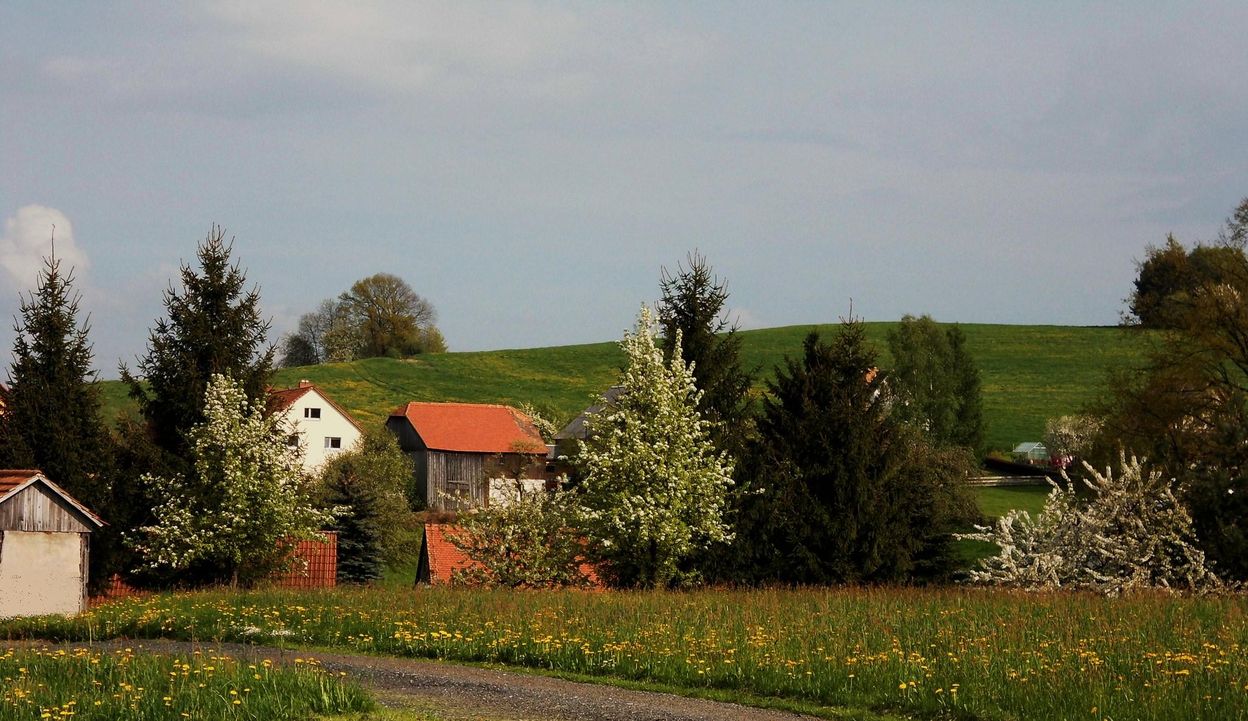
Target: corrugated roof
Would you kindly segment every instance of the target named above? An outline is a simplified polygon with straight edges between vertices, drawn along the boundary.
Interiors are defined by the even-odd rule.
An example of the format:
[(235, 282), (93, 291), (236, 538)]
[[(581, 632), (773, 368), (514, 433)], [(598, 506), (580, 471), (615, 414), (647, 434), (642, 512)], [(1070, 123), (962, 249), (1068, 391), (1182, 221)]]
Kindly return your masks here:
[(36, 482), (42, 484), (66, 502), (100, 527), (106, 525), (104, 521), (84, 505), (46, 477), (38, 469), (0, 469), (0, 504), (22, 489)]
[(459, 403), (424, 403), (410, 402), (390, 413), (392, 417), (405, 417), (429, 450), (481, 453), (525, 453), (545, 455), (547, 451), (545, 443), (537, 429), (526, 415), (509, 406)]

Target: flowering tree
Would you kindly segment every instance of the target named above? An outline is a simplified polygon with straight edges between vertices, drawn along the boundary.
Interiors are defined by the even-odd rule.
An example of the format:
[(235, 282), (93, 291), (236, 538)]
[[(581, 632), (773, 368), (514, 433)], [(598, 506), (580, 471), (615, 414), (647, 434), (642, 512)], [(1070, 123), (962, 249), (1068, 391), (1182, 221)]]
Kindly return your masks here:
[(982, 560), (980, 568), (969, 573), (973, 582), (1033, 589), (1068, 587), (1094, 590), (1111, 596), (1139, 588), (1164, 588), (1197, 592), (1217, 589), (1219, 581), (1206, 565), (1204, 553), (1196, 547), (1191, 516), (1176, 496), (1171, 483), (1159, 470), (1147, 468), (1142, 460), (1120, 458), (1121, 470), (1116, 478), (1108, 468), (1103, 475), (1085, 463), (1090, 477), (1083, 481), (1092, 496), (1086, 503), (1077, 497), (1074, 485), (1064, 473), (1065, 485), (1054, 484), (1043, 510), (1035, 519), (1025, 511), (1011, 511), (992, 528), (980, 526), (975, 534), (959, 534), (960, 538), (996, 543), (1000, 548), (999, 555)]
[(1094, 416), (1084, 415), (1068, 415), (1047, 419), (1043, 442), (1045, 447), (1053, 457), (1061, 459), (1063, 468), (1074, 459), (1083, 457), (1102, 428), (1103, 423), (1101, 419)]
[(588, 420), (590, 433), (575, 459), (584, 477), (581, 499), (586, 527), (592, 545), (619, 584), (665, 587), (681, 580), (681, 563), (697, 549), (730, 540), (732, 535), (724, 520), (726, 493), (732, 484), (732, 465), (725, 454), (716, 451), (709, 437), (709, 426), (696, 409), (700, 397), (690, 367), (682, 359), (678, 331), (670, 364), (664, 364), (662, 351), (655, 345), (653, 312), (643, 305), (634, 332), (626, 333), (620, 344), (628, 360), (620, 384), (623, 390), (614, 402)]
[(519, 489), (517, 497), (508, 502), (460, 514), (456, 528), (446, 534), (446, 539), (473, 560), (473, 565), (453, 572), (452, 583), (467, 585), (512, 588), (547, 588), (588, 585), (589, 581), (582, 567), (586, 539), (575, 527), (577, 508), (571, 493), (562, 491), (548, 492), (544, 490), (530, 491)]
[(316, 509), (309, 500), (309, 488), (301, 473), (297, 451), (288, 446), (276, 417), (265, 416), (260, 405), (251, 403), (241, 385), (228, 377), (214, 373), (205, 394), (204, 421), (189, 432), (194, 462), (194, 475), (165, 478), (144, 475), (143, 482), (152, 486), (159, 501), (153, 510), (155, 523), (140, 528), (134, 544), (150, 569), (182, 571), (196, 565), (211, 569), (221, 579), (228, 578), (232, 584), (256, 580), (279, 566), (286, 556), (285, 542), (290, 538), (306, 537), (331, 520), (331, 514)]

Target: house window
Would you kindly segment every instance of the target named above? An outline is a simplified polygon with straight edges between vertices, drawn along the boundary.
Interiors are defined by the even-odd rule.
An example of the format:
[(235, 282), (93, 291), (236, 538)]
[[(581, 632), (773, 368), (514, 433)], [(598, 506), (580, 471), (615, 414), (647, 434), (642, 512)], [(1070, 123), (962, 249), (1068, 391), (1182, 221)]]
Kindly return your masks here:
[(341, 437), (324, 437), (324, 447), (327, 449), (340, 449), (342, 440)]
[(319, 420), (321, 417), (321, 408), (317, 407), (309, 407), (304, 409), (304, 419)]
[(286, 445), (292, 448), (300, 446), (300, 439), (298, 434), (290, 434), (286, 440)]

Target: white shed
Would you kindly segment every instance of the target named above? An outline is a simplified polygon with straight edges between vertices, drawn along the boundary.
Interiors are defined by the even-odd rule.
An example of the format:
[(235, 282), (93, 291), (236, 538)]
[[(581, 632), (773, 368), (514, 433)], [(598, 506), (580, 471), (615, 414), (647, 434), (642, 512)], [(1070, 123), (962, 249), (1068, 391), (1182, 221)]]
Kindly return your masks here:
[(52, 614), (76, 614), (86, 609), (90, 533), (105, 524), (100, 518), (37, 470), (0, 470), (0, 617)]

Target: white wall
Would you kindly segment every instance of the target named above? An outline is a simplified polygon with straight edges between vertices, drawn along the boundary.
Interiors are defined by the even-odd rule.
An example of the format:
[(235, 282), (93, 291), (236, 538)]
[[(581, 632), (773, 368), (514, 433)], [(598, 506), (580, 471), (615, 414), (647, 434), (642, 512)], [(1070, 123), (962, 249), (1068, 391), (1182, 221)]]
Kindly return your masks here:
[[(491, 506), (502, 505), (507, 505), (517, 500), (519, 496), (516, 479), (512, 478), (494, 478), (489, 480), (489, 502)], [(537, 479), (521, 478), (521, 483), (524, 493), (529, 494), (544, 490), (547, 482), (542, 478)]]
[(48, 614), (75, 614), (84, 611), (85, 570), (82, 566), (82, 537), (80, 533), (5, 531), (0, 546), (0, 617)]
[[(303, 450), (303, 466), (306, 471), (315, 472), (330, 458), (355, 446), (361, 436), (361, 432), (314, 388), (297, 399), (286, 411), (287, 423), (300, 435), (300, 444)], [(341, 438), (341, 447), (336, 449), (326, 448), (325, 438)], [(305, 409), (320, 409), (320, 419), (313, 419), (306, 417)]]

